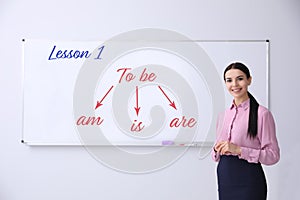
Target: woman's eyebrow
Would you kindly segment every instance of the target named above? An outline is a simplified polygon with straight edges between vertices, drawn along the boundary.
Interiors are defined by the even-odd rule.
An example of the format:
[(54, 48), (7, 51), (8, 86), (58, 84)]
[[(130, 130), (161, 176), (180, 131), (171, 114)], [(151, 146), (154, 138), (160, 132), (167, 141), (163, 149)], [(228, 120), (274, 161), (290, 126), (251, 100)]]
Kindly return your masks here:
[[(239, 75), (235, 77), (234, 76), (233, 78), (235, 78), (236, 79), (237, 78), (241, 78), (242, 77), (243, 79), (244, 75), (240, 74), (242, 75)], [(232, 79), (232, 78), (233, 77), (231, 77), (225, 77), (225, 79), (229, 78), (227, 79)]]

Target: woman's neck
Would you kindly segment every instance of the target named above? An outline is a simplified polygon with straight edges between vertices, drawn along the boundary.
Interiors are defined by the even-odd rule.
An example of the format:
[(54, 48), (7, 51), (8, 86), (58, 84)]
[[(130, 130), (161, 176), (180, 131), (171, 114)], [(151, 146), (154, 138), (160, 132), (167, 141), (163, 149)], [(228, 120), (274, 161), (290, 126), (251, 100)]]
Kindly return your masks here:
[(234, 99), (234, 103), (237, 107), (238, 106), (245, 101), (249, 99), (249, 97), (247, 94), (245, 97), (239, 98)]

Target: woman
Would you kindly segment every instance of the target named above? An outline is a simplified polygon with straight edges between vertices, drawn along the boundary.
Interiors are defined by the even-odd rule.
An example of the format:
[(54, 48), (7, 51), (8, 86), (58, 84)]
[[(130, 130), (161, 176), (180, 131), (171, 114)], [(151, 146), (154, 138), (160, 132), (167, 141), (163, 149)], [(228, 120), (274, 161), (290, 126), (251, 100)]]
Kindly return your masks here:
[(229, 65), (224, 72), (224, 79), (227, 89), (234, 99), (232, 105), (223, 114), (219, 116), (217, 124), (217, 137), (216, 142), (213, 148), (213, 159), (219, 163), (217, 169), (219, 200), (266, 200), (267, 192), (267, 186), (265, 176), (261, 164), (270, 165), (277, 163), (280, 157), (279, 148), (276, 136), (274, 119), (270, 111), (264, 107), (258, 104), (254, 97), (248, 91), (248, 87), (251, 83), (252, 78), (248, 69), (244, 64), (236, 62)]

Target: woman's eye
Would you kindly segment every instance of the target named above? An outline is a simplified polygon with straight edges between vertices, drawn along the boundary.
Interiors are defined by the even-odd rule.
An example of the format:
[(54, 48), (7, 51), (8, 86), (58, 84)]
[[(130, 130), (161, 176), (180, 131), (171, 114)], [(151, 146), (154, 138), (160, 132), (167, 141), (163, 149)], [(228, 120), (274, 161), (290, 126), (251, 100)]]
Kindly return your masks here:
[(243, 77), (239, 77), (238, 80), (241, 81), (243, 80)]
[(226, 83), (227, 81), (229, 83), (233, 81), (230, 79), (226, 79)]

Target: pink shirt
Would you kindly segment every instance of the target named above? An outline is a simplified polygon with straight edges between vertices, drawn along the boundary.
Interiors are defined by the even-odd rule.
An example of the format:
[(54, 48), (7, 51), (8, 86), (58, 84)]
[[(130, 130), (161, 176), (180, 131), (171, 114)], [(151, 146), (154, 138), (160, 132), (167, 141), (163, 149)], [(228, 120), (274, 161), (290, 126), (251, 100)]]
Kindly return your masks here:
[[(276, 135), (275, 125), (273, 117), (270, 111), (266, 108), (260, 105), (259, 104), (258, 111), (257, 136), (254, 138), (250, 138), (247, 134), (248, 126), (250, 98), (238, 106), (232, 105), (231, 107), (221, 114), (219, 115), (217, 123), (217, 136), (216, 143), (220, 141), (228, 141), (241, 147), (241, 155), (239, 155), (239, 159), (244, 159), (251, 163), (257, 163), (259, 162), (266, 165), (270, 165), (274, 164), (278, 162), (280, 157), (280, 151), (277, 140)], [(215, 161), (219, 161), (220, 157), (219, 153), (212, 151), (212, 156)]]

